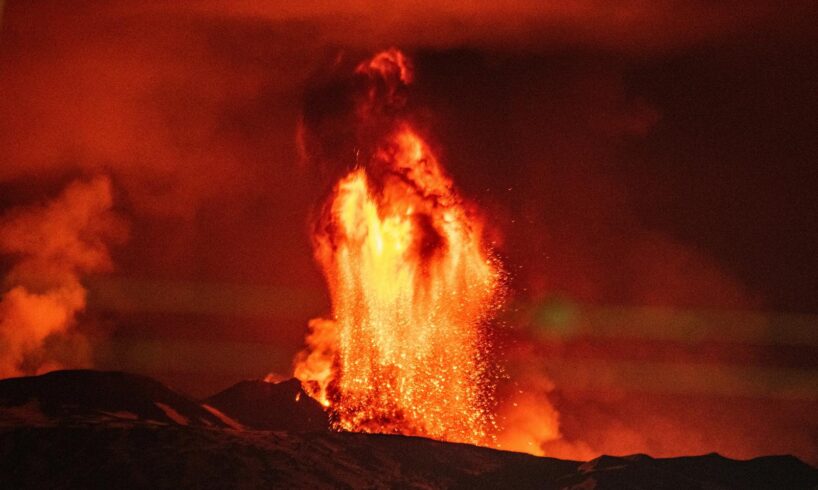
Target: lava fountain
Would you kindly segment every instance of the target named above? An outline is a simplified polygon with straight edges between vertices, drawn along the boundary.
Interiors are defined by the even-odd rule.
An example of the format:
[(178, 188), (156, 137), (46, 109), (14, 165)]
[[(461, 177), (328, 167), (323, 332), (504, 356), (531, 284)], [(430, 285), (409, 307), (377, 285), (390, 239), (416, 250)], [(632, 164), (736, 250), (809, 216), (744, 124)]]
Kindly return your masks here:
[[(495, 428), (490, 408), (492, 383), (489, 374), (488, 343), (484, 326), (500, 302), (503, 281), (500, 266), (482, 241), (482, 222), (475, 208), (462, 199), (427, 143), (397, 107), (405, 101), (399, 95), (411, 82), (414, 74), (407, 58), (398, 50), (388, 50), (358, 65), (354, 74), (364, 87), (355, 107), (355, 122), (362, 127), (379, 125), (378, 131), (359, 131), (372, 136), (360, 144), (354, 167), (336, 183), (315, 224), (313, 239), (315, 256), (328, 282), (332, 304), (332, 317), (311, 320), (305, 350), (296, 357), (295, 373), (310, 393), (331, 411), (334, 428), (341, 430), (418, 435), (442, 440), (483, 444), (489, 443)], [(372, 108), (390, 106), (386, 113)]]

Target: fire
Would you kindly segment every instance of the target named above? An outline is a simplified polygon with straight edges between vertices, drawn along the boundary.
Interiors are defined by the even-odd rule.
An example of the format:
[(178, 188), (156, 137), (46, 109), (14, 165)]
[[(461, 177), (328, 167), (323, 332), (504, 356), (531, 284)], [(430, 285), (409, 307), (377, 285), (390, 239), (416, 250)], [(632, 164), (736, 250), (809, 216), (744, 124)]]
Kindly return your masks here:
[[(342, 430), (419, 435), (444, 440), (485, 444), (491, 439), (495, 425), (488, 406), (490, 399), (484, 323), (498, 305), (503, 278), (497, 262), (481, 242), (482, 221), (462, 199), (428, 145), (408, 121), (396, 116), (390, 128), (367, 146), (372, 149), (360, 165), (338, 180), (317, 223), (314, 239), (315, 256), (327, 279), (332, 301), (332, 318), (312, 320), (305, 350), (296, 359), (295, 373), (315, 398), (332, 411), (335, 428)], [(366, 118), (381, 97), (391, 98), (414, 78), (404, 54), (390, 49), (359, 65), (355, 73), (372, 81), (372, 87), (386, 87), (386, 91), (369, 90), (357, 117)]]

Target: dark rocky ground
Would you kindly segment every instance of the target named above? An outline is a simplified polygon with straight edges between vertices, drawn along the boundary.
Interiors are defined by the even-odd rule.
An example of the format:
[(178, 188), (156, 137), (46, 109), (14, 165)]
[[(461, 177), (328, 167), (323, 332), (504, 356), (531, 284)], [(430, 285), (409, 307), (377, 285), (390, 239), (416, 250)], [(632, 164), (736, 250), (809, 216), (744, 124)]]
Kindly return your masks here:
[(273, 384), (254, 381), (244, 382), (199, 403), (151, 379), (130, 374), (89, 371), (61, 371), (41, 376), (0, 381), (0, 488), (401, 488), (686, 489), (818, 489), (818, 470), (791, 456), (770, 456), (741, 462), (714, 455), (658, 459), (643, 455), (620, 457), (603, 456), (588, 462), (567, 461), (411, 437), (329, 432), (321, 408), (302, 392), (295, 381)]

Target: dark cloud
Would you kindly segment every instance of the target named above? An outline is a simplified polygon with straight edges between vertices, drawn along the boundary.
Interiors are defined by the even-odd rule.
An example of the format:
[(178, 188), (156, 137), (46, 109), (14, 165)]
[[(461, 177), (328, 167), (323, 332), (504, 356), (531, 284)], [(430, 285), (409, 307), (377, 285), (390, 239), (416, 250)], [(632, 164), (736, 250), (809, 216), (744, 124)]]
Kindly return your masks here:
[(575, 47), (587, 47), (617, 52), (650, 53), (676, 49), (725, 38), (746, 32), (773, 30), (778, 32), (810, 28), (805, 15), (812, 11), (810, 1), (789, 2), (787, 9), (781, 9), (778, 3), (766, 0), (720, 2), (663, 0), (659, 1), (627, 0), (613, 2), (602, 0), (584, 0), (567, 3), (514, 0), (487, 4), (458, 0), (444, 3), (426, 0), (395, 1), (385, 5), (361, 0), (335, 2), (330, 5), (317, 0), (285, 5), (240, 1), (209, 0), (191, 5), (181, 5), (171, 2), (136, 3), (111, 6), (102, 1), (103, 11), (110, 13), (135, 12), (145, 15), (192, 13), (215, 18), (258, 19), (271, 23), (296, 22), (315, 28), (315, 38), (325, 45), (355, 46), (370, 49), (392, 44), (403, 46), (422, 46), (446, 49), (470, 46), (493, 49), (523, 49), (537, 51)]

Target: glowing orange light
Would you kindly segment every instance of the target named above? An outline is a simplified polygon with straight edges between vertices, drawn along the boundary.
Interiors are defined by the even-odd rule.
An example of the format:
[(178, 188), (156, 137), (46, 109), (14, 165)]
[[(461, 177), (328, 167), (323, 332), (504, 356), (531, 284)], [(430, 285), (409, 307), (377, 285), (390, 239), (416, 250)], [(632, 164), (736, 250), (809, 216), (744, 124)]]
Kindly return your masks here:
[[(455, 192), (452, 183), (425, 142), (407, 122), (402, 121), (376, 145), (371, 161), (340, 179), (330, 197), (314, 237), (315, 254), (330, 287), (333, 318), (312, 320), (306, 348), (296, 360), (295, 373), (313, 397), (332, 410), (335, 428), (344, 430), (410, 434), (461, 442), (487, 443), (494, 425), (487, 407), (486, 342), (481, 325), (495, 308), (501, 286), (500, 269), (481, 243), (481, 222)], [(376, 55), (372, 60), (361, 64), (357, 69), (399, 74), (396, 83), (408, 83), (412, 76), (404, 56), (395, 50)]]

